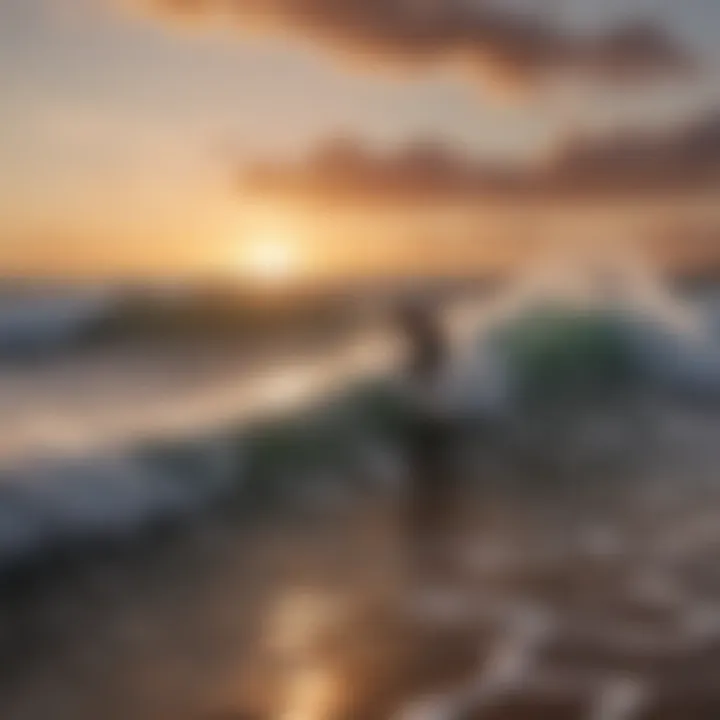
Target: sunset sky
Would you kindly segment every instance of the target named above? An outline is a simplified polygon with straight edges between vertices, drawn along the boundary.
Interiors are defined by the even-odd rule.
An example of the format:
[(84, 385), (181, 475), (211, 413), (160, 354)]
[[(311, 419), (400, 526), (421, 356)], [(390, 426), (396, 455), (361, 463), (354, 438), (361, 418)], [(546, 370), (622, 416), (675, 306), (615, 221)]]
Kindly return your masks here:
[[(334, 136), (350, 137), (383, 157), (419, 140), (441, 143), (474, 163), (544, 163), (574, 138), (599, 132), (676, 133), (702, 122), (720, 106), (720, 2), (711, 0), (383, 0), (0, 0), (0, 165), (0, 272), (149, 272), (219, 267), (234, 262), (253, 225), (274, 217), (272, 207), (256, 211), (238, 181), (243, 166), (261, 160), (293, 164)], [(720, 137), (704, 127), (704, 148), (720, 169)], [(308, 225), (297, 233), (313, 234)]]

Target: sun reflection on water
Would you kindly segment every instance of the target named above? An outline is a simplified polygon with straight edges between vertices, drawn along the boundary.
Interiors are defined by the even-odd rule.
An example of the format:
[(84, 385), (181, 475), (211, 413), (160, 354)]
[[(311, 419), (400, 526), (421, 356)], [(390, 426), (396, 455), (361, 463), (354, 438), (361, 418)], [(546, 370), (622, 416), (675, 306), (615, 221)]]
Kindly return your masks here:
[(342, 604), (328, 594), (304, 590), (291, 592), (284, 596), (271, 611), (265, 637), (267, 647), (277, 660), (281, 675), (280, 681), (279, 708), (274, 715), (277, 720), (324, 720), (332, 716), (332, 711), (339, 698), (341, 682), (333, 658), (329, 657), (329, 645), (333, 635), (337, 631), (342, 615)]

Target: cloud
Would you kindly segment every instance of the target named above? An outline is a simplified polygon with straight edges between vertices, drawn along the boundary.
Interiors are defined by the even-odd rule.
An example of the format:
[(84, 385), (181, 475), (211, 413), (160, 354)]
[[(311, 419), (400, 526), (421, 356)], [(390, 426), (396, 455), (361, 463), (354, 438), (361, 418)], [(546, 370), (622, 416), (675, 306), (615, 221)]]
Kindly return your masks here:
[[(503, 8), (486, 0), (131, 0), (148, 4), (170, 16), (189, 19), (230, 20), (239, 30), (269, 32), (290, 31), (324, 48), (365, 63), (390, 67), (424, 68), (448, 64), (461, 66), (478, 77), (512, 86), (529, 86), (561, 74), (577, 75), (605, 82), (667, 78), (690, 71), (694, 63), (689, 54), (671, 39), (665, 31), (651, 22), (629, 23), (593, 36), (563, 29), (538, 13)], [(537, 9), (547, 8), (547, 2), (536, 0)]]
[(551, 183), (569, 190), (571, 185), (608, 192), (618, 189), (626, 191), (657, 191), (697, 189), (720, 184), (720, 110), (714, 110), (706, 115), (662, 131), (617, 132), (603, 138), (577, 138), (566, 145), (555, 159), (549, 176)]
[(442, 143), (429, 141), (413, 143), (391, 154), (377, 154), (352, 139), (332, 139), (303, 161), (294, 164), (259, 163), (243, 171), (241, 186), (245, 193), (267, 197), (328, 202), (393, 203), (446, 202), (525, 198), (632, 197), (720, 188), (720, 110), (665, 131), (618, 132), (604, 137), (578, 137), (568, 142), (550, 162), (541, 167), (508, 167), (469, 158)]
[(514, 173), (465, 159), (446, 144), (430, 141), (422, 141), (410, 144), (391, 154), (376, 154), (361, 143), (351, 138), (333, 138), (322, 145), (306, 159), (294, 164), (260, 162), (241, 172), (241, 187), (249, 194), (296, 199), (331, 201), (336, 200), (396, 202), (409, 201), (415, 202), (422, 198), (433, 199), (452, 199), (465, 196), (470, 197), (514, 184), (517, 179)]

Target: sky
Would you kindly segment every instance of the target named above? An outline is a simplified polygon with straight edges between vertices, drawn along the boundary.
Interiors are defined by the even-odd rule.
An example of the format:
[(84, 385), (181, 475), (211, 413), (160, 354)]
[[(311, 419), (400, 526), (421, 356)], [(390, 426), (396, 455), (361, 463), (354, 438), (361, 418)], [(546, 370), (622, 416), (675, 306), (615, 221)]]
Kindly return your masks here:
[(720, 105), (720, 4), (713, 0), (449, 0), (19, 0), (0, 0), (0, 255), (0, 273), (106, 272), (165, 272), (232, 265), (248, 233), (248, 217), (260, 203), (236, 182), (241, 168), (260, 160), (296, 163), (332, 137), (350, 137), (382, 156), (419, 141), (439, 142), (475, 163), (532, 164), (546, 161), (574, 137), (601, 132), (668, 132), (700, 121)]

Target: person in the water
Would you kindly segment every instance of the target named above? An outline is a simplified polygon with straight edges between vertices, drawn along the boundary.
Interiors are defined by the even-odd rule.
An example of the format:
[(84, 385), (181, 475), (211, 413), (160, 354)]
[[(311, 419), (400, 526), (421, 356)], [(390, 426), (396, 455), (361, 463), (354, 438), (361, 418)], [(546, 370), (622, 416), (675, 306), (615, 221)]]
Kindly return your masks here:
[(441, 373), (446, 363), (448, 352), (447, 343), (443, 329), (436, 314), (429, 304), (418, 299), (414, 299), (402, 304), (399, 313), (399, 321), (407, 343), (408, 353), (405, 370), (408, 379), (417, 384), (426, 386), (427, 389), (438, 382)]
[(413, 298), (399, 308), (398, 319), (406, 348), (403, 377), (408, 391), (410, 408), (405, 447), (408, 466), (409, 483), (404, 508), (408, 550), (413, 571), (422, 572), (438, 570), (439, 548), (446, 539), (453, 513), (452, 503), (451, 440), (452, 430), (442, 407), (440, 388), (449, 358), (449, 342), (436, 310), (427, 302)]

